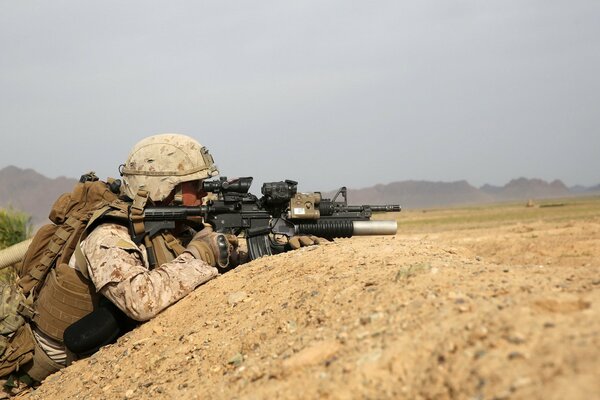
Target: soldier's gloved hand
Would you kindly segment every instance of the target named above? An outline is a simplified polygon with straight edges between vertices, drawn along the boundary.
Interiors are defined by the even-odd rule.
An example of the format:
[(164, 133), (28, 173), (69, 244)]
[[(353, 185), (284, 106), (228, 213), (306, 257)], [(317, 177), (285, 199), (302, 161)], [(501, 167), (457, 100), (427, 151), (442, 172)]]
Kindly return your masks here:
[(229, 259), (229, 266), (232, 267), (238, 266), (240, 264), (240, 260), (239, 243), (237, 236), (230, 234), (225, 234), (226, 238), (230, 246)]
[(294, 236), (289, 239), (287, 246), (289, 249), (294, 250), (304, 247), (321, 244), (327, 242), (327, 240), (322, 238), (317, 237), (312, 235), (300, 235), (298, 236)]
[(197, 259), (201, 259), (213, 267), (227, 268), (234, 248), (225, 234), (215, 233), (210, 226), (205, 226), (200, 232), (196, 233), (185, 249)]

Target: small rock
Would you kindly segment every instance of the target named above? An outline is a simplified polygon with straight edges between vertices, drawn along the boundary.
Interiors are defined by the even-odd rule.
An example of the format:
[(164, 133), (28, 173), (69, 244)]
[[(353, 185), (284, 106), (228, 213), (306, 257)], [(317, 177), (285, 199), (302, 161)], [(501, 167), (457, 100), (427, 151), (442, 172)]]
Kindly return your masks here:
[(231, 357), (228, 361), (228, 364), (238, 367), (243, 363), (243, 355), (240, 353), (236, 353), (235, 355)]
[(292, 333), (296, 332), (297, 328), (297, 324), (296, 321), (292, 320), (287, 322), (287, 328), (288, 332)]
[(457, 348), (457, 345), (453, 342), (448, 342), (446, 346), (446, 350), (450, 353), (452, 353), (456, 352)]
[(488, 351), (481, 349), (479, 350), (477, 350), (474, 355), (474, 359), (479, 359), (486, 355)]
[(128, 399), (133, 397), (134, 395), (134, 390), (132, 389), (130, 389), (125, 392), (125, 398), (127, 398)]
[(348, 334), (345, 332), (341, 332), (335, 337), (341, 342), (339, 343), (345, 344), (347, 342), (348, 338)]
[(228, 301), (229, 305), (234, 306), (238, 303), (242, 302), (243, 301), (247, 298), (247, 293), (243, 291), (238, 291), (240, 292), (235, 292), (231, 293), (228, 297)]
[(508, 359), (511, 360), (517, 359), (521, 359), (525, 358), (523, 354), (522, 353), (517, 351), (514, 351), (508, 354)]
[(489, 332), (487, 328), (484, 326), (480, 326), (478, 327), (473, 329), (473, 330), (470, 336), (471, 341), (477, 341), (482, 340), (486, 338)]
[(357, 366), (363, 365), (364, 364), (375, 363), (380, 360), (384, 352), (380, 349), (376, 349), (372, 351), (361, 356), (357, 361)]
[(356, 339), (361, 340), (362, 340), (370, 336), (371, 334), (371, 332), (367, 331), (361, 331), (356, 334)]
[(458, 307), (459, 312), (463, 313), (471, 311), (471, 306), (468, 304), (463, 304)]
[(525, 336), (522, 334), (518, 332), (514, 332), (511, 336), (510, 334), (506, 339), (507, 341), (513, 344), (521, 344), (525, 342), (526, 340)]

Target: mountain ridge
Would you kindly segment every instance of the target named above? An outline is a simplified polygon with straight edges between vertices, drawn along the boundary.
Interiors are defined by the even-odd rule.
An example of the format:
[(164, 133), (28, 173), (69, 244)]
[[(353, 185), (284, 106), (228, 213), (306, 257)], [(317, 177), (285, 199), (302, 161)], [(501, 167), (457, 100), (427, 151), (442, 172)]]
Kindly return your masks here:
[(47, 222), (49, 212), (56, 199), (62, 194), (71, 191), (77, 180), (72, 178), (60, 177), (52, 179), (48, 178), (32, 169), (24, 169), (13, 166), (8, 166), (0, 170), (0, 207), (7, 208), (12, 208), (26, 213), (30, 215), (32, 224), (37, 225)]
[[(512, 180), (503, 186), (497, 186), (486, 184), (478, 188), (463, 180), (451, 182), (415, 180), (398, 181), (385, 184), (378, 184), (368, 188), (348, 189), (348, 203), (353, 204), (400, 204), (405, 208), (424, 208), (478, 204), (535, 199), (535, 200), (596, 194), (600, 194), (600, 184), (590, 187), (578, 185), (568, 188), (560, 179), (548, 182), (541, 179), (520, 177)], [(78, 179), (65, 177), (49, 178), (31, 169), (24, 169), (12, 166), (0, 169), (0, 207), (11, 207), (31, 215), (33, 225), (39, 225), (47, 222), (48, 214), (55, 200), (63, 193), (71, 191)], [(323, 192), (324, 199), (335, 196), (336, 190)]]

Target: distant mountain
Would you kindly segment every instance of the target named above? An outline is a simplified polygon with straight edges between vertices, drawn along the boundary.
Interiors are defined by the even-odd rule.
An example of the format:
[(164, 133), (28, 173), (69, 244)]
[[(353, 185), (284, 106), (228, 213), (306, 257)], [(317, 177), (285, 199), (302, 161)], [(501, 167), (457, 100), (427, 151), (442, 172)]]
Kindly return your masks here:
[(576, 193), (581, 194), (586, 193), (590, 188), (580, 185), (577, 185), (569, 187), (569, 191), (572, 193)]
[(600, 184), (590, 187), (588, 187), (580, 185), (569, 187), (569, 191), (572, 193), (583, 194), (593, 194), (600, 193)]
[[(584, 194), (595, 194), (600, 193), (600, 185), (589, 188), (581, 187), (571, 190), (559, 180), (548, 182), (538, 179), (517, 178), (502, 186), (495, 186), (487, 184), (479, 188), (473, 187), (467, 181), (446, 182), (410, 181), (396, 182), (385, 185), (377, 185), (369, 188), (357, 189), (348, 189), (349, 204), (400, 204), (406, 208), (422, 208), (461, 205), (470, 205), (497, 202), (536, 199), (547, 199), (574, 196)], [(323, 197), (332, 197), (336, 192), (323, 193)]]
[[(600, 194), (600, 185), (589, 187), (578, 186), (571, 188), (566, 187), (560, 180), (549, 182), (539, 179), (517, 178), (502, 186), (485, 185), (478, 189), (464, 180), (453, 182), (405, 181), (380, 184), (368, 188), (356, 189), (348, 189), (349, 204), (399, 204), (406, 208), (423, 208), (478, 204), (495, 202), (564, 197), (586, 194)], [(0, 207), (11, 207), (25, 212), (32, 216), (33, 225), (40, 225), (48, 221), (48, 213), (55, 200), (63, 193), (70, 192), (77, 181), (76, 179), (61, 177), (54, 179), (47, 178), (31, 169), (22, 169), (12, 166), (0, 170)], [(336, 192), (335, 191), (323, 193), (324, 198), (331, 198)]]
[(349, 202), (353, 204), (400, 204), (404, 207), (413, 208), (420, 208), (488, 202), (494, 201), (493, 197), (472, 186), (468, 182), (464, 181), (450, 182), (409, 181), (395, 182), (385, 185), (380, 184), (370, 188), (358, 189), (349, 189), (348, 194)]
[(64, 177), (53, 179), (48, 178), (31, 169), (23, 169), (13, 166), (9, 166), (0, 170), (0, 207), (6, 208), (9, 207), (25, 212), (32, 217), (32, 222), (34, 226), (40, 225), (47, 222), (50, 209), (58, 197), (63, 193), (71, 191), (77, 180)]
[(484, 193), (491, 195), (496, 201), (513, 200), (519, 200), (533, 198), (552, 198), (569, 196), (573, 194), (560, 180), (555, 180), (549, 183), (540, 179), (533, 179), (520, 178), (512, 180), (504, 186), (500, 187), (488, 185), (482, 186), (480, 190)]

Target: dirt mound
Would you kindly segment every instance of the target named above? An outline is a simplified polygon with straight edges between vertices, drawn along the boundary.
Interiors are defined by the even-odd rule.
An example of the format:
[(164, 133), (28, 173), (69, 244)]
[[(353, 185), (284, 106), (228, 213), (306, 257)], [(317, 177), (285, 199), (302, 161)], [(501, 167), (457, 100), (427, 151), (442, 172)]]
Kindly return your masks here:
[(257, 260), (213, 280), (154, 319), (93, 355), (49, 377), (30, 397), (35, 399), (192, 398), (262, 399), (271, 398), (399, 398), (416, 399), (591, 398), (600, 393), (599, 365), (600, 341), (600, 260), (597, 249), (591, 266), (492, 263), (485, 255), (474, 253), (486, 247), (461, 246), (446, 237), (432, 242), (423, 238), (428, 235), (405, 234), (393, 237), (341, 239), (330, 244)]

